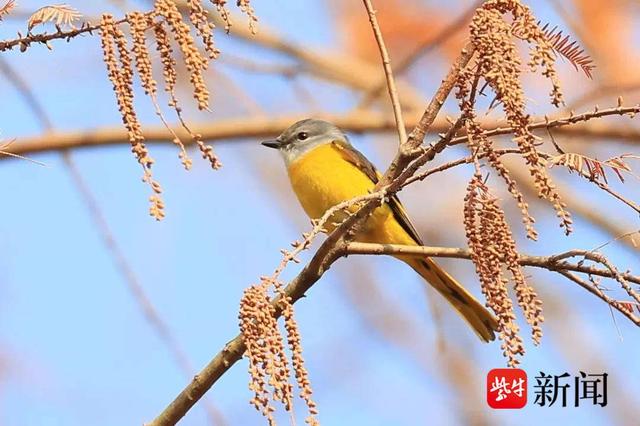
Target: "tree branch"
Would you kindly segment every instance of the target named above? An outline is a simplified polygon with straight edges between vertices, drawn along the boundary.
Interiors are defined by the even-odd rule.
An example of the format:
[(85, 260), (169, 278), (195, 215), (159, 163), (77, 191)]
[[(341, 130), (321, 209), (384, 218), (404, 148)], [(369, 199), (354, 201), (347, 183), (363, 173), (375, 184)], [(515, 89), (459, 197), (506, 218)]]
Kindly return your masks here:
[[(452, 258), (471, 260), (471, 252), (467, 249), (459, 248), (381, 244), (351, 242), (344, 247), (341, 255), (346, 256), (353, 254), (364, 255), (419, 255), (427, 257)], [(562, 260), (571, 257), (583, 257), (598, 262), (593, 256), (593, 252), (586, 250), (580, 250), (576, 249), (558, 254), (546, 256), (520, 255), (519, 260), (520, 265), (547, 269), (553, 271), (565, 270), (614, 279), (616, 278), (616, 274), (609, 270), (579, 263), (572, 263)], [(640, 285), (640, 277), (627, 273), (621, 275), (628, 281)]]
[[(604, 256), (596, 252), (585, 250), (571, 250), (556, 255), (542, 256), (520, 255), (518, 262), (524, 266), (534, 267), (556, 272), (568, 277), (573, 272), (613, 279), (621, 283), (622, 287), (637, 301), (637, 294), (624, 283), (629, 282), (640, 285), (640, 276), (636, 276), (629, 273), (619, 273)], [(471, 260), (471, 253), (468, 249), (458, 248), (398, 245), (386, 244), (377, 244), (352, 242), (342, 247), (341, 255), (346, 256), (354, 254), (367, 255), (418, 255), (428, 257), (453, 258)], [(582, 281), (580, 285), (616, 309), (638, 326), (640, 326), (640, 318), (622, 308), (617, 301), (606, 296), (600, 288)], [(600, 268), (593, 265), (586, 265), (581, 262), (571, 263), (564, 259), (579, 257), (602, 265), (605, 268)]]
[(455, 84), (456, 77), (467, 65), (473, 56), (475, 49), (471, 44), (467, 44), (463, 49), (461, 54), (454, 63), (447, 76), (443, 81), (435, 95), (431, 100), (426, 110), (413, 132), (409, 135), (408, 148), (413, 149), (417, 148), (422, 142), (426, 135), (426, 131), (430, 129), (443, 105), (449, 95)]
[(376, 18), (376, 13), (370, 0), (362, 0), (368, 13), (369, 19), (379, 50), (381, 57), (386, 80), (386, 84), (391, 101), (392, 106), (399, 138), (399, 144), (402, 145), (407, 140), (407, 136), (404, 121), (402, 115), (402, 110), (394, 78), (389, 54), (385, 44), (383, 36)]
[[(7, 51), (19, 46), (22, 53), (25, 51), (34, 43), (43, 44), (50, 48), (49, 41), (61, 39), (68, 41), (83, 34), (91, 34), (95, 31), (101, 28), (101, 24), (95, 24), (85, 23), (79, 28), (64, 31), (60, 30), (54, 33), (28, 34), (27, 36), (9, 40), (0, 41), (0, 52)], [(115, 22), (116, 25), (126, 22), (125, 18)]]
[[(402, 73), (412, 66), (420, 58), (426, 55), (433, 49), (439, 46), (448, 39), (454, 35), (468, 23), (476, 9), (481, 5), (484, 0), (479, 0), (472, 4), (455, 20), (440, 30), (436, 35), (421, 43), (405, 58), (392, 68), (395, 74)], [(356, 109), (361, 110), (369, 106), (382, 92), (385, 87), (385, 80), (381, 79), (373, 88), (365, 92)]]
[[(409, 139), (399, 147), (396, 157), (377, 185), (374, 192), (360, 198), (365, 200), (358, 211), (351, 215), (331, 232), (314, 255), (312, 259), (297, 277), (285, 287), (282, 294), (294, 303), (302, 297), (306, 292), (340, 256), (340, 250), (345, 241), (345, 237), (364, 222), (385, 197), (401, 189), (402, 185), (411, 175), (410, 173), (402, 174), (406, 169), (417, 170), (416, 162), (423, 164), (429, 161), (449, 143), (454, 133), (449, 133), (436, 144), (431, 146), (421, 154), (406, 148), (410, 141)], [(175, 399), (148, 426), (175, 425), (205, 393), (233, 364), (239, 360), (246, 349), (241, 334), (226, 345)], [(462, 60), (458, 60), (435, 96), (443, 101), (432, 101), (419, 121), (410, 138), (412, 143), (420, 145), (451, 89), (459, 71), (469, 60), (464, 51)], [(282, 295), (273, 300), (277, 318), (281, 315), (280, 302)], [(332, 208), (322, 217), (326, 220), (332, 216)], [(352, 199), (344, 203), (353, 203)], [(411, 163), (417, 157), (421, 158)]]
[[(82, 132), (60, 132), (32, 137), (22, 138), (11, 145), (8, 151), (14, 154), (25, 155), (59, 150), (114, 145), (130, 145), (125, 129), (118, 127), (100, 129)], [(555, 134), (594, 140), (611, 139), (639, 144), (640, 131), (632, 128), (622, 129), (598, 124), (570, 125), (578, 121), (585, 121), (585, 117), (598, 118), (640, 112), (640, 104), (632, 107), (615, 108), (599, 111), (595, 116), (592, 112), (550, 120), (538, 120), (531, 125), (531, 130), (541, 130), (555, 127)], [(239, 119), (220, 120), (214, 123), (202, 123), (191, 126), (207, 141), (227, 141), (250, 138), (254, 139), (269, 137), (279, 133), (290, 124), (309, 116), (303, 115), (293, 115), (267, 118)], [(396, 129), (395, 122), (382, 114), (361, 111), (347, 116), (325, 114), (321, 117), (335, 124), (343, 130), (357, 133), (364, 132), (387, 132)], [(143, 131), (147, 140), (158, 142), (172, 142), (172, 135), (162, 126), (148, 126)], [(514, 130), (509, 127), (497, 127), (497, 122), (484, 122), (482, 126), (487, 128), (486, 136), (496, 136), (509, 134)], [(433, 121), (429, 129), (432, 133), (446, 132), (451, 125), (444, 118)], [(416, 114), (409, 114), (404, 117), (406, 127), (410, 128), (418, 125), (422, 117)], [(181, 130), (175, 130), (179, 137), (189, 144), (190, 136)], [(457, 144), (466, 142), (465, 136), (453, 138), (450, 144)]]

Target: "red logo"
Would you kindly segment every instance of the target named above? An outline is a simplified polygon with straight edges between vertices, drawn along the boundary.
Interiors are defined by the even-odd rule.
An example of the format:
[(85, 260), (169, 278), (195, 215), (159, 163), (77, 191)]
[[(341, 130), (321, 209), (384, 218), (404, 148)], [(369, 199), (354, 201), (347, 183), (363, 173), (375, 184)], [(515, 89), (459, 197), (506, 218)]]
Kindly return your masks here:
[(527, 376), (525, 371), (520, 369), (492, 369), (487, 376), (487, 402), (490, 407), (496, 409), (519, 409), (525, 407), (527, 400)]

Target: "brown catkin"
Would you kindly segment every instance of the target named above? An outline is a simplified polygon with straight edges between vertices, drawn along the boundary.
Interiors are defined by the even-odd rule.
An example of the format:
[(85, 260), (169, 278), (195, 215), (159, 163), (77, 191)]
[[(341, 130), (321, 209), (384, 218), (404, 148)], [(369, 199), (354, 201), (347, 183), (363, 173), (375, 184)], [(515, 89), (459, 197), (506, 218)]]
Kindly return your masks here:
[(249, 361), (249, 370), (250, 378), (249, 389), (255, 393), (250, 403), (267, 418), (270, 425), (275, 424), (273, 413), (274, 409), (270, 402), (270, 396), (267, 387), (267, 365), (269, 361), (270, 350), (267, 346), (272, 331), (267, 321), (265, 321), (265, 316), (270, 314), (270, 302), (265, 285), (250, 286), (245, 292), (241, 300), (239, 317), (240, 321), (240, 327), (246, 347), (246, 355)]
[(198, 49), (191, 34), (189, 25), (185, 23), (180, 12), (176, 4), (173, 0), (156, 0), (155, 5), (155, 12), (166, 20), (170, 27), (175, 39), (178, 44), (183, 55), (184, 61), (190, 77), (190, 81), (193, 87), (194, 91), (193, 95), (196, 100), (200, 110), (209, 110), (209, 91), (206, 85), (203, 72), (208, 67), (208, 62)]
[(537, 295), (534, 289), (526, 282), (522, 268), (518, 261), (519, 257), (514, 238), (502, 210), (496, 207), (495, 219), (497, 228), (501, 230), (496, 236), (495, 244), (503, 258), (504, 264), (511, 274), (518, 303), (524, 314), (525, 319), (532, 329), (532, 340), (536, 346), (540, 343), (542, 336), (542, 330), (541, 325), (544, 320), (542, 313), (542, 302)]
[(142, 132), (134, 107), (133, 80), (133, 69), (131, 56), (128, 49), (126, 36), (115, 23), (112, 16), (105, 13), (102, 18), (100, 30), (104, 61), (107, 67), (108, 76), (113, 86), (121, 116), (128, 133), (133, 152), (144, 171), (143, 180), (150, 185), (154, 193), (150, 198), (151, 205), (150, 214), (157, 220), (164, 218), (164, 206), (160, 196), (162, 190), (160, 184), (152, 178), (151, 167), (154, 161), (149, 155)]
[[(204, 73), (209, 64), (208, 60), (217, 58), (220, 52), (215, 46), (213, 38), (214, 25), (210, 20), (202, 0), (187, 0), (189, 19), (202, 41), (208, 57), (200, 52), (191, 33), (191, 28), (184, 20), (175, 0), (155, 0), (153, 11), (146, 13), (135, 11), (126, 15), (126, 19), (116, 22), (110, 14), (103, 15), (100, 30), (104, 58), (109, 78), (113, 85), (123, 122), (127, 130), (133, 153), (144, 169), (143, 181), (150, 185), (153, 191), (150, 210), (151, 215), (160, 221), (164, 216), (164, 204), (160, 196), (162, 188), (153, 178), (151, 171), (153, 160), (149, 155), (138, 119), (134, 109), (133, 90), (134, 62), (146, 95), (151, 98), (158, 116), (173, 136), (173, 141), (180, 149), (179, 157), (186, 170), (191, 169), (192, 161), (187, 154), (184, 144), (165, 118), (157, 98), (157, 83), (153, 76), (152, 59), (146, 44), (148, 29), (153, 29), (163, 73), (164, 89), (169, 96), (169, 106), (174, 109), (181, 125), (189, 134), (205, 158), (215, 170), (222, 166), (210, 145), (206, 145), (201, 135), (190, 130), (184, 119), (176, 96), (177, 72), (177, 61), (173, 56), (171, 33), (181, 51), (193, 89), (193, 96), (200, 110), (209, 110), (210, 94), (205, 82)], [(250, 17), (250, 24), (252, 31), (257, 20), (249, 1), (237, 1), (238, 7)], [(229, 14), (224, 0), (211, 0), (222, 14), (228, 30), (230, 25)], [(130, 23), (132, 46), (129, 51), (127, 39), (120, 27), (125, 22)]]
[(188, 0), (189, 16), (191, 22), (201, 39), (208, 54), (210, 59), (216, 59), (219, 55), (220, 51), (215, 46), (213, 38), (213, 31), (215, 26), (209, 19), (208, 12), (204, 7), (201, 0)]
[[(567, 235), (572, 231), (572, 220), (568, 212), (547, 172), (544, 162), (540, 158), (535, 146), (536, 137), (529, 131), (530, 117), (525, 111), (526, 99), (521, 80), (522, 65), (514, 38), (521, 38), (534, 44), (529, 64), (534, 70), (538, 64), (544, 67), (543, 74), (553, 82), (552, 104), (558, 105), (563, 101), (554, 67), (554, 59), (552, 47), (543, 32), (537, 24), (529, 8), (521, 4), (516, 0), (488, 0), (476, 11), (470, 26), (470, 40), (479, 55), (479, 72), (495, 92), (497, 100), (502, 104), (507, 120), (514, 130), (514, 140), (518, 145), (533, 177), (539, 196), (550, 201), (553, 205)], [(513, 23), (505, 21), (503, 15), (510, 12), (513, 17)]]
[[(275, 317), (275, 309), (272, 304), (268, 292), (270, 285), (269, 280), (246, 289), (241, 302), (239, 318), (241, 331), (247, 348), (246, 352), (249, 362), (250, 383), (249, 387), (254, 393), (251, 403), (267, 418), (270, 424), (276, 424), (272, 414), (275, 409), (269, 401), (280, 401), (288, 412), (293, 409), (292, 386), (290, 382), (290, 371), (282, 336)], [(271, 394), (268, 388), (272, 389)]]
[(468, 186), (464, 209), (464, 225), (472, 260), (474, 264), (481, 283), (482, 291), (487, 301), (487, 305), (495, 312), (499, 323), (499, 337), (502, 342), (501, 346), (509, 367), (516, 367), (519, 363), (519, 356), (525, 355), (524, 344), (520, 336), (512, 301), (508, 294), (507, 286), (508, 280), (503, 276), (502, 267), (502, 257), (513, 254), (504, 252), (509, 249), (502, 244), (510, 234), (504, 215), (495, 198), (489, 196), (487, 187), (483, 182), (481, 176), (477, 171)]
[(163, 69), (164, 89), (169, 95), (169, 106), (175, 108), (179, 108), (177, 102), (175, 89), (177, 82), (177, 78), (176, 61), (173, 57), (173, 50), (168, 32), (167, 32), (163, 22), (161, 21), (154, 26), (154, 32), (156, 43), (156, 49), (159, 54)]
[(310, 425), (319, 425), (317, 418), (317, 407), (312, 398), (312, 391), (308, 372), (304, 364), (300, 334), (291, 301), (283, 292), (282, 284), (274, 279), (263, 277), (262, 282), (245, 290), (240, 306), (239, 318), (242, 335), (247, 348), (245, 354), (248, 358), (250, 379), (249, 388), (254, 394), (251, 404), (266, 417), (270, 425), (275, 424), (273, 413), (275, 409), (270, 401), (278, 401), (282, 403), (286, 411), (293, 412), (293, 386), (290, 380), (291, 372), (284, 345), (284, 340), (276, 318), (276, 309), (269, 294), (271, 288), (280, 296), (279, 307), (283, 315), (287, 341), (291, 354), (291, 360), (301, 399), (306, 403), (309, 413), (305, 421)]
[(211, 2), (216, 8), (222, 19), (225, 24), (225, 30), (228, 34), (232, 25), (231, 16), (229, 11), (226, 6), (227, 0), (210, 0)]
[(157, 100), (157, 83), (153, 76), (152, 64), (149, 51), (146, 45), (146, 38), (145, 33), (148, 28), (154, 24), (151, 16), (138, 12), (133, 12), (127, 15), (127, 19), (130, 25), (133, 45), (132, 51), (135, 59), (136, 67), (146, 94), (150, 97), (158, 115), (165, 126), (173, 136), (172, 142), (180, 149), (179, 157), (186, 170), (190, 169), (192, 165), (192, 161), (187, 154), (184, 144), (165, 119)]
[(149, 52), (146, 45), (146, 37), (145, 32), (152, 24), (152, 18), (140, 12), (132, 12), (127, 15), (127, 20), (130, 24), (131, 34), (133, 45), (132, 52), (136, 62), (136, 68), (140, 77), (142, 86), (146, 95), (155, 96), (157, 91), (157, 84), (153, 76), (152, 64)]
[(189, 133), (194, 141), (201, 151), (202, 157), (208, 161), (213, 169), (220, 169), (222, 165), (211, 146), (204, 143), (201, 134), (193, 133), (182, 117), (181, 108), (178, 103), (175, 90), (177, 80), (176, 61), (173, 57), (173, 52), (169, 35), (162, 21), (154, 27), (156, 43), (156, 48), (159, 54), (163, 69), (163, 76), (165, 84), (165, 90), (169, 95), (169, 105), (175, 109), (182, 127)]
[(473, 100), (469, 100), (474, 71), (470, 69), (466, 69), (460, 73), (456, 83), (457, 89), (456, 96), (459, 100), (459, 105), (462, 113), (465, 117), (465, 125), (468, 136), (468, 146), (475, 155), (485, 158), (506, 184), (509, 192), (516, 201), (521, 213), (522, 220), (526, 230), (528, 239), (536, 240), (538, 235), (534, 227), (535, 220), (530, 213), (528, 205), (522, 193), (517, 187), (516, 183), (496, 152), (492, 140), (485, 135), (483, 130), (477, 120), (477, 116), (474, 110), (474, 105)]
[(313, 393), (308, 372), (305, 367), (301, 342), (301, 338), (297, 322), (294, 317), (293, 306), (290, 299), (283, 295), (283, 316), (285, 320), (285, 328), (287, 332), (287, 339), (292, 356), (292, 362), (296, 380), (300, 392), (300, 396), (304, 401), (308, 409), (309, 414), (305, 422), (311, 425), (319, 424), (316, 417), (318, 413), (317, 406), (312, 397)]
[(197, 134), (192, 134), (195, 142), (199, 148), (201, 152), (203, 159), (207, 160), (210, 164), (212, 168), (217, 170), (222, 167), (222, 164), (217, 156), (214, 151), (212, 146), (204, 143), (202, 135), (195, 133)]
[(245, 13), (249, 19), (249, 27), (253, 35), (257, 33), (257, 24), (258, 20), (254, 10), (251, 5), (250, 0), (237, 0), (237, 4), (241, 11)]

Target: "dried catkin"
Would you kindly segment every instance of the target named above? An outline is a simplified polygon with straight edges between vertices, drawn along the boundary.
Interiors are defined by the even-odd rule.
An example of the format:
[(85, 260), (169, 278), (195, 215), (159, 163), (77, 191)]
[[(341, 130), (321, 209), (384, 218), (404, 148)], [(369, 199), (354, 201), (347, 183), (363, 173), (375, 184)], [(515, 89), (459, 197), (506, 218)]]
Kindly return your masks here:
[(237, 4), (240, 9), (248, 16), (249, 20), (249, 28), (254, 35), (257, 31), (257, 24), (258, 20), (254, 10), (250, 3), (250, 0), (237, 0)]
[(266, 417), (270, 425), (275, 425), (273, 414), (275, 408), (271, 402), (278, 401), (282, 403), (286, 411), (293, 412), (293, 386), (291, 382), (291, 371), (284, 345), (284, 340), (276, 318), (276, 309), (269, 294), (269, 290), (275, 290), (280, 297), (280, 307), (284, 321), (287, 342), (291, 353), (291, 362), (301, 398), (307, 406), (309, 413), (305, 421), (310, 425), (318, 425), (316, 404), (312, 399), (312, 391), (308, 373), (304, 364), (300, 334), (290, 299), (284, 295), (281, 284), (271, 279), (263, 278), (261, 283), (250, 287), (245, 291), (240, 304), (240, 327), (247, 350), (245, 354), (249, 360), (250, 388), (254, 395), (250, 403)]
[(131, 34), (133, 45), (132, 52), (136, 62), (136, 68), (140, 77), (141, 83), (146, 95), (156, 95), (157, 89), (157, 84), (153, 76), (153, 68), (149, 52), (146, 45), (146, 37), (145, 33), (152, 23), (151, 17), (140, 12), (132, 12), (127, 15), (127, 20), (130, 24)]
[(184, 22), (182, 15), (179, 11), (176, 4), (173, 0), (156, 0), (155, 5), (155, 12), (166, 20), (176, 41), (180, 48), (187, 69), (189, 73), (189, 78), (194, 90), (193, 95), (200, 110), (209, 110), (209, 91), (206, 85), (203, 72), (208, 66), (208, 62), (198, 49), (191, 34), (189, 25)]
[(513, 254), (504, 252), (510, 250), (511, 246), (504, 247), (504, 241), (510, 237), (510, 231), (503, 218), (503, 213), (497, 204), (497, 200), (488, 194), (488, 187), (483, 183), (481, 174), (476, 173), (468, 185), (464, 208), (464, 225), (472, 260), (475, 266), (487, 304), (496, 314), (499, 324), (499, 337), (502, 342), (501, 347), (510, 367), (516, 367), (519, 363), (519, 357), (523, 355), (525, 351), (523, 341), (520, 335), (512, 302), (508, 293), (507, 286), (508, 280), (502, 275), (503, 256)]
[(192, 131), (186, 123), (182, 116), (175, 90), (177, 82), (176, 60), (174, 58), (169, 34), (166, 29), (162, 21), (154, 27), (156, 43), (156, 48), (159, 54), (163, 69), (163, 75), (165, 86), (165, 90), (169, 95), (169, 105), (174, 108), (182, 126), (190, 135), (200, 150), (203, 158), (208, 161), (213, 169), (219, 169), (222, 165), (211, 146), (204, 143), (201, 135)]
[[(287, 410), (292, 409), (292, 387), (289, 381), (289, 371), (287, 357), (285, 353), (282, 338), (275, 316), (275, 311), (268, 293), (268, 285), (262, 284), (252, 286), (245, 291), (240, 306), (240, 327), (247, 350), (246, 354), (249, 360), (250, 383), (249, 388), (254, 392), (254, 396), (250, 402), (268, 419), (270, 425), (276, 425), (272, 414), (275, 410), (271, 403), (271, 399), (283, 402)], [(274, 390), (270, 394), (269, 386)]]
[(219, 55), (220, 51), (215, 46), (213, 38), (213, 31), (215, 26), (209, 19), (208, 12), (204, 7), (201, 0), (188, 0), (189, 16), (191, 22), (201, 39), (208, 54), (210, 59), (216, 59)]
[(175, 90), (177, 82), (177, 71), (176, 69), (177, 63), (173, 56), (173, 50), (168, 32), (166, 30), (164, 22), (161, 21), (154, 26), (154, 32), (156, 44), (156, 49), (159, 54), (163, 70), (164, 90), (169, 94), (169, 107), (178, 108), (177, 100)]
[[(479, 72), (496, 94), (496, 99), (502, 104), (507, 120), (514, 130), (514, 140), (519, 147), (533, 177), (539, 196), (548, 200), (552, 203), (566, 233), (570, 233), (572, 229), (572, 219), (547, 172), (545, 164), (540, 158), (535, 146), (536, 137), (529, 131), (530, 117), (525, 111), (526, 99), (521, 81), (522, 65), (514, 39), (520, 38), (533, 44), (532, 55), (528, 65), (534, 69), (539, 65), (543, 66), (543, 74), (553, 82), (552, 103), (559, 106), (562, 102), (562, 97), (554, 66), (554, 56), (552, 46), (537, 23), (528, 7), (515, 0), (487, 0), (475, 14), (470, 25), (470, 42), (474, 45), (479, 56)], [(507, 13), (512, 13), (513, 22), (507, 22), (502, 16)]]
[(509, 192), (516, 201), (521, 213), (522, 220), (526, 230), (528, 239), (536, 240), (538, 235), (534, 227), (535, 220), (530, 213), (528, 205), (522, 193), (517, 187), (516, 183), (496, 152), (492, 140), (485, 135), (483, 130), (478, 122), (473, 102), (469, 99), (471, 90), (470, 83), (473, 79), (474, 70), (468, 69), (460, 73), (456, 83), (457, 90), (456, 95), (459, 101), (460, 110), (465, 118), (465, 126), (467, 131), (469, 147), (474, 154), (485, 159), (504, 181)]
[(225, 30), (228, 34), (232, 25), (231, 16), (229, 11), (226, 6), (227, 0), (210, 0), (212, 4), (216, 7), (217, 11), (220, 15), (221, 18), (225, 24)]
[[(108, 14), (103, 14), (100, 30), (104, 61), (107, 67), (108, 76), (113, 86), (121, 116), (128, 133), (133, 152), (144, 171), (143, 180), (150, 185), (154, 193), (150, 198), (151, 205), (150, 214), (157, 220), (164, 218), (164, 205), (160, 196), (162, 190), (160, 184), (154, 180), (151, 171), (151, 167), (154, 161), (149, 155), (142, 132), (134, 107), (133, 80), (133, 70), (131, 57), (128, 49), (126, 36), (120, 28), (115, 24), (112, 16)], [(118, 54), (116, 58), (116, 49)]]
[[(133, 91), (134, 64), (146, 95), (150, 97), (156, 113), (173, 137), (172, 141), (180, 148), (179, 157), (185, 169), (190, 170), (192, 163), (181, 139), (166, 119), (158, 102), (157, 83), (153, 76), (153, 64), (147, 45), (147, 32), (152, 29), (161, 64), (165, 91), (168, 95), (168, 104), (175, 111), (181, 127), (187, 132), (198, 147), (203, 158), (208, 161), (213, 169), (221, 168), (221, 164), (212, 147), (204, 142), (202, 135), (191, 130), (184, 118), (176, 94), (178, 63), (172, 47), (171, 34), (181, 52), (193, 90), (193, 96), (199, 109), (209, 111), (210, 93), (205, 82), (204, 73), (209, 65), (209, 60), (217, 58), (220, 52), (215, 46), (213, 36), (215, 25), (211, 20), (202, 0), (187, 0), (186, 5), (189, 10), (189, 20), (203, 44), (207, 55), (203, 55), (198, 48), (191, 33), (191, 28), (183, 18), (175, 0), (155, 0), (153, 10), (145, 13), (135, 11), (127, 14), (125, 19), (115, 22), (110, 14), (103, 15), (100, 30), (104, 58), (109, 78), (113, 85), (118, 105), (134, 154), (144, 170), (143, 180), (151, 186), (153, 194), (150, 198), (152, 216), (159, 220), (164, 217), (164, 205), (160, 195), (162, 191), (160, 185), (152, 178), (151, 169), (153, 162), (146, 148), (144, 136), (134, 108)], [(254, 33), (257, 19), (249, 0), (237, 1), (237, 5), (249, 18), (249, 27)], [(231, 24), (229, 11), (226, 7), (226, 0), (210, 0), (221, 15), (227, 31)], [(120, 26), (126, 23), (130, 25), (132, 46), (130, 51), (126, 37)]]
[(157, 114), (165, 126), (173, 136), (172, 141), (179, 149), (179, 157), (186, 170), (190, 169), (192, 165), (192, 161), (187, 154), (184, 144), (169, 124), (162, 113), (160, 106), (157, 99), (157, 83), (153, 76), (152, 64), (149, 51), (146, 44), (146, 39), (145, 32), (154, 24), (151, 16), (138, 12), (133, 12), (126, 16), (131, 28), (131, 34), (133, 45), (132, 51), (135, 59), (136, 68), (140, 77), (142, 86), (154, 105)]
[(296, 380), (300, 392), (300, 396), (304, 401), (308, 409), (309, 414), (305, 421), (310, 425), (318, 424), (316, 416), (318, 412), (316, 403), (312, 399), (313, 392), (309, 378), (309, 375), (304, 364), (304, 360), (300, 334), (297, 322), (294, 317), (293, 306), (289, 298), (283, 297), (283, 316), (285, 320), (285, 328), (287, 332), (287, 339), (292, 356), (292, 362)]

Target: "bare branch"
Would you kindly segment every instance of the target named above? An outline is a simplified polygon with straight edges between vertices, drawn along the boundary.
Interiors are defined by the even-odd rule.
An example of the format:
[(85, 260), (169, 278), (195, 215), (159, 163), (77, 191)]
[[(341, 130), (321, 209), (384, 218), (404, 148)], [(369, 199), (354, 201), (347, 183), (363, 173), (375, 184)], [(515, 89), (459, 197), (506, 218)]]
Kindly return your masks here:
[[(423, 142), (425, 136), (451, 90), (459, 72), (471, 59), (471, 55), (464, 51), (437, 92), (436, 97), (430, 104), (419, 121), (410, 138), (399, 147), (396, 157), (376, 186), (376, 190), (370, 194), (356, 213), (351, 215), (331, 232), (310, 261), (293, 281), (291, 281), (273, 302), (277, 318), (282, 314), (281, 299), (286, 296), (293, 304), (302, 297), (306, 292), (340, 256), (342, 247), (351, 232), (364, 222), (380, 203), (380, 198), (400, 190), (403, 184), (420, 166), (433, 159), (451, 140), (453, 132), (449, 133), (437, 143), (422, 152), (416, 152), (416, 148)], [(238, 335), (226, 345), (175, 399), (148, 426), (175, 425), (187, 412), (205, 393), (235, 362), (239, 360), (246, 349), (242, 335)], [(406, 148), (410, 141), (414, 145), (412, 150)]]
[[(520, 255), (519, 260), (520, 265), (546, 269), (554, 271), (565, 270), (614, 279), (619, 276), (630, 282), (640, 285), (640, 276), (635, 276), (628, 273), (622, 274), (609, 269), (610, 264), (599, 254), (592, 251), (576, 249), (554, 255), (544, 256)], [(379, 244), (351, 242), (344, 247), (343, 255), (347, 256), (353, 254), (386, 255), (403, 254), (445, 258), (470, 259), (470, 253), (469, 249), (442, 247), (414, 246)], [(605, 265), (604, 269), (578, 263), (571, 263), (564, 260), (571, 257), (581, 257)]]
[(443, 81), (435, 95), (432, 99), (416, 127), (409, 137), (407, 144), (409, 149), (416, 149), (422, 142), (426, 135), (426, 131), (430, 129), (443, 105), (454, 86), (458, 75), (467, 65), (473, 56), (475, 49), (470, 43), (463, 49), (461, 54), (454, 63), (447, 76)]
[(381, 57), (387, 85), (388, 91), (390, 97), (396, 123), (400, 146), (407, 140), (406, 131), (402, 114), (402, 110), (394, 78), (389, 55), (384, 40), (382, 33), (378, 24), (374, 9), (370, 0), (363, 0), (364, 4), (369, 16), (369, 20), (378, 46)]
[[(640, 284), (640, 276), (635, 276), (628, 273), (621, 274), (602, 254), (585, 250), (572, 250), (560, 254), (548, 256), (540, 256), (520, 255), (518, 261), (520, 265), (539, 268), (560, 273), (575, 282), (575, 276), (571, 272), (576, 272), (613, 279), (619, 282), (625, 290), (640, 305), (638, 294), (628, 285), (627, 281), (636, 284)], [(353, 254), (382, 255), (419, 255), (427, 257), (454, 258), (471, 260), (471, 253), (468, 249), (458, 248), (414, 246), (362, 243), (352, 242), (344, 246), (342, 253), (343, 257)], [(617, 301), (606, 296), (602, 290), (583, 281), (580, 285), (603, 300), (630, 319), (635, 324), (640, 326), (640, 318), (621, 308)], [(571, 263), (564, 260), (573, 257), (579, 257), (601, 264), (604, 268), (578, 263)]]
[[(52, 33), (30, 34), (24, 37), (20, 37), (15, 39), (0, 41), (0, 52), (7, 51), (19, 46), (22, 53), (25, 51), (34, 43), (39, 44), (44, 44), (48, 47), (50, 47), (48, 43), (54, 40), (64, 40), (68, 41), (83, 34), (91, 33), (101, 28), (101, 25), (97, 24), (96, 25), (85, 23), (80, 28), (63, 31), (59, 31)], [(127, 21), (123, 19), (115, 22), (116, 26)]]
[[(604, 139), (615, 139), (636, 144), (640, 138), (640, 131), (632, 128), (624, 129), (589, 124), (572, 126), (571, 124), (609, 116), (634, 114), (640, 112), (640, 105), (630, 107), (614, 108), (598, 111), (595, 115), (591, 112), (554, 119), (536, 121), (530, 126), (530, 130), (541, 130), (554, 127), (556, 134), (597, 140)], [(122, 144), (129, 144), (127, 133), (119, 127), (82, 132), (57, 133), (21, 139), (11, 146), (10, 152), (22, 155), (59, 150)], [(279, 133), (290, 124), (306, 117), (305, 115), (292, 115), (268, 118), (238, 119), (221, 120), (214, 123), (201, 124), (192, 126), (207, 141), (225, 141), (252, 138), (260, 138), (269, 137)], [(384, 115), (364, 111), (345, 116), (322, 114), (322, 118), (332, 122), (344, 130), (354, 132), (387, 132), (395, 129), (395, 122)], [(162, 142), (172, 142), (172, 135), (162, 126), (150, 126), (142, 130), (149, 141)], [(489, 136), (508, 135), (514, 130), (509, 127), (497, 127), (495, 122), (482, 123), (486, 129), (485, 134)], [(432, 121), (429, 132), (446, 132), (451, 126), (444, 118)], [(404, 117), (406, 126), (411, 127), (419, 124), (422, 116), (415, 114), (410, 114)], [(466, 136), (452, 138), (451, 145), (466, 143)], [(176, 131), (179, 137), (184, 139), (188, 143), (189, 135), (182, 131)]]

